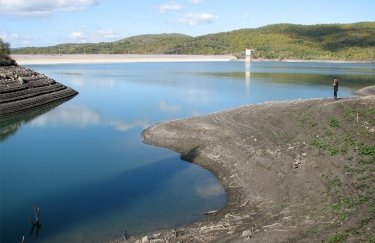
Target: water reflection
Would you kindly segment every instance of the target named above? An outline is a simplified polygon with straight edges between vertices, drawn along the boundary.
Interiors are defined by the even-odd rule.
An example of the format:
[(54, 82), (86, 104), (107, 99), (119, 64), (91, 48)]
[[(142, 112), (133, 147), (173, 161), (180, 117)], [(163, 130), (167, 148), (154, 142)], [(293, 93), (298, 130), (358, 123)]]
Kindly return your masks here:
[(248, 98), (250, 94), (251, 78), (251, 62), (245, 62), (245, 76), (246, 84), (245, 82), (246, 86), (246, 95)]
[[(189, 223), (202, 217), (202, 213), (222, 207), (225, 201), (225, 195), (220, 185), (212, 174), (192, 164), (181, 162), (178, 155), (163, 149), (142, 144), (140, 140), (140, 132), (149, 124), (223, 110), (248, 104), (260, 103), (266, 100), (280, 100), (331, 96), (330, 75), (336, 75), (343, 79), (341, 93), (345, 97), (350, 95), (351, 89), (345, 90), (346, 80), (360, 81), (359, 85), (374, 84), (373, 65), (359, 72), (361, 65), (294, 64), (272, 63), (252, 63), (248, 67), (242, 62), (214, 63), (117, 64), (113, 65), (60, 65), (38, 66), (38, 71), (76, 88), (81, 93), (77, 98), (43, 115), (13, 120), (3, 134), (19, 133), (10, 139), (3, 138), (1, 146), (1, 191), (0, 204), (2, 229), (0, 242), (14, 242), (20, 238), (19, 232), (30, 231), (30, 208), (34, 203), (42, 208), (42, 227), (40, 242), (102, 242), (121, 237), (125, 228), (132, 234)], [(30, 191), (30, 184), (39, 186)], [(22, 130), (18, 128), (26, 123)]]
[(223, 188), (219, 185), (216, 183), (214, 184), (200, 185), (196, 187), (196, 192), (199, 197), (207, 199), (220, 196), (224, 194)]
[(180, 111), (181, 111), (181, 107), (177, 105), (167, 103), (167, 102), (162, 101), (159, 103), (159, 107), (162, 112), (169, 113), (176, 113)]
[(83, 87), (89, 85), (93, 85), (99, 87), (106, 88), (110, 88), (115, 86), (116, 84), (116, 79), (111, 77), (102, 77), (98, 79), (97, 77), (93, 78), (89, 78), (82, 73), (78, 72), (56, 72), (54, 73), (63, 76), (68, 76), (69, 82), (71, 82), (74, 86), (79, 87)]
[(14, 135), (22, 126), (23, 125), (30, 122), (37, 117), (50, 111), (65, 102), (66, 101), (61, 101), (59, 102), (55, 102), (41, 108), (33, 110), (15, 114), (11, 116), (3, 117), (0, 120), (0, 142), (2, 142), (9, 138), (9, 136)]
[(30, 125), (37, 126), (41, 127), (49, 125), (49, 126), (54, 125), (54, 126), (65, 125), (72, 126), (80, 128), (84, 128), (88, 126), (101, 125), (106, 125), (110, 126), (117, 131), (124, 132), (136, 127), (143, 128), (141, 129), (148, 127), (151, 123), (147, 120), (136, 120), (128, 122), (119, 119), (113, 118), (106, 118), (99, 112), (93, 108), (77, 105), (70, 104), (64, 106), (58, 107), (50, 112), (38, 117), (31, 122)]

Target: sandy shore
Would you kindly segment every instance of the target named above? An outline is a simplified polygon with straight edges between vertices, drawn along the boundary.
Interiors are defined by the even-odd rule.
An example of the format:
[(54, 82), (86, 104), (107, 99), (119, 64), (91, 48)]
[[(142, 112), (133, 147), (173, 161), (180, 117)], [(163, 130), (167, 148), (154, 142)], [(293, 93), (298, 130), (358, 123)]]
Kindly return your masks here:
[(303, 100), (283, 102), (273, 102), (257, 105), (252, 105), (204, 116), (180, 120), (155, 125), (143, 131), (143, 138), (145, 143), (168, 148), (181, 154), (183, 159), (196, 163), (210, 170), (219, 178), (227, 193), (228, 199), (225, 209), (219, 212), (211, 214), (206, 221), (175, 229), (162, 231), (138, 238), (130, 238), (130, 242), (152, 239), (157, 242), (318, 242), (342, 239), (351, 242), (366, 241), (374, 238), (375, 226), (375, 199), (373, 174), (375, 170), (375, 85), (358, 92), (367, 96), (337, 100), (327, 99)]
[(219, 61), (228, 61), (236, 59), (236, 57), (229, 55), (158, 55), (118, 54), (89, 54), (85, 55), (79, 54), (74, 54), (68, 55), (11, 55), (12, 58), (16, 60), (19, 65), (36, 64), (84, 64), (107, 63), (123, 63), (146, 62), (196, 62)]

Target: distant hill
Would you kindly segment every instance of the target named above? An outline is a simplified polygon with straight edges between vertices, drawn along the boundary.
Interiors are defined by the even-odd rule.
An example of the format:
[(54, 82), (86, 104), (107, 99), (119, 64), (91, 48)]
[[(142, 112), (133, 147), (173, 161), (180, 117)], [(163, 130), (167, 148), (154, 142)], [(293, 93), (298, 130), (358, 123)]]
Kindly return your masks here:
[(303, 59), (307, 60), (316, 59), (358, 60), (375, 61), (375, 22), (361, 22), (350, 24), (331, 24), (309, 25), (279, 24), (257, 28), (243, 29), (195, 37), (179, 34), (169, 34), (143, 35), (126, 38), (118, 41), (87, 44), (65, 44), (48, 47), (33, 47), (21, 48), (12, 50), (12, 54), (106, 54), (209, 54), (233, 54), (240, 58), (244, 58), (244, 49), (249, 48), (255, 49), (254, 58), (279, 59)]

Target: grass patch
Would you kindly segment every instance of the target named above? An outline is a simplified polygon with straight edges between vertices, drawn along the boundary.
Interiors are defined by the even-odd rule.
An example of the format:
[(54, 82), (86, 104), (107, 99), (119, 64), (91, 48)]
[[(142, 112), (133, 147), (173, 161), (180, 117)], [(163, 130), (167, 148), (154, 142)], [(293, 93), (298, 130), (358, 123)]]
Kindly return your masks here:
[(375, 108), (370, 108), (365, 112), (370, 115), (375, 115)]
[(344, 119), (349, 122), (354, 122), (356, 118), (356, 112), (352, 110), (346, 110), (344, 113)]
[(375, 157), (375, 145), (373, 145), (361, 143), (359, 146), (359, 153), (362, 155), (369, 155), (373, 157)]
[(328, 243), (332, 243), (345, 242), (348, 237), (348, 235), (344, 233), (345, 234), (340, 233), (336, 233), (336, 234), (328, 238), (326, 242)]
[(339, 121), (338, 120), (333, 118), (334, 119), (331, 119), (329, 123), (330, 127), (337, 128), (341, 127), (340, 126)]
[(324, 141), (322, 138), (318, 137), (311, 142), (311, 145), (320, 149), (324, 151), (329, 151), (331, 156), (338, 154), (340, 150), (337, 148)]
[[(373, 136), (364, 126), (372, 127), (375, 112), (375, 108), (366, 107), (356, 104), (353, 106), (335, 106), (335, 114), (328, 110), (327, 113), (321, 112), (323, 120), (316, 126), (310, 136), (310, 144), (314, 150), (319, 150), (319, 156), (326, 161), (332, 160), (332, 171), (328, 168), (321, 177), (326, 187), (325, 197), (321, 199), (325, 202), (321, 211), (323, 216), (333, 220), (331, 225), (323, 226), (319, 226), (332, 234), (327, 234), (323, 242), (342, 242), (355, 240), (361, 242), (370, 242), (374, 240), (373, 233), (368, 228), (372, 228), (375, 222), (375, 177), (373, 176), (375, 172), (375, 140)], [(311, 129), (313, 120), (309, 122), (305, 121), (304, 125), (306, 129)], [(338, 155), (333, 158), (328, 158), (329, 155)]]

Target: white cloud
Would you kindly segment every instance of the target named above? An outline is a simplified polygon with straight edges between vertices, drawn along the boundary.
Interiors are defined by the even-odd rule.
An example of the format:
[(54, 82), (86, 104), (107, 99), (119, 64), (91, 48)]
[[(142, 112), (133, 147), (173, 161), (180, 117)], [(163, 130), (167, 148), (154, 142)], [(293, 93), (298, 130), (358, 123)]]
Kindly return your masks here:
[(142, 128), (143, 129), (148, 128), (146, 127), (150, 126), (150, 122), (146, 120), (137, 120), (127, 123), (122, 121), (116, 120), (112, 121), (110, 121), (109, 124), (117, 131), (121, 132), (125, 132), (133, 128), (138, 127)]
[(69, 38), (73, 40), (80, 40), (80, 41), (84, 39), (85, 37), (86, 39), (86, 34), (82, 32), (77, 32), (79, 31), (70, 33)]
[(119, 37), (118, 36), (113, 30), (98, 30), (97, 32), (96, 30), (95, 36), (96, 34), (97, 38), (105, 40), (112, 40)]
[(17, 33), (13, 33), (5, 31), (1, 32), (0, 33), (0, 38), (6, 42), (8, 42), (11, 44), (11, 48), (12, 47), (14, 43), (25, 45), (28, 45), (32, 43), (32, 38), (25, 38), (21, 36)]
[(176, 105), (170, 104), (169, 104), (165, 102), (161, 101), (163, 102), (160, 102), (159, 107), (161, 111), (168, 113), (175, 113), (180, 111), (181, 109), (182, 108)]
[(99, 30), (87, 32), (81, 31), (75, 31), (70, 33), (68, 37), (70, 41), (81, 42), (97, 42), (110, 41), (114, 40), (118, 38), (118, 34), (114, 31), (109, 29), (105, 30), (103, 29), (99, 29)]
[(127, 122), (117, 119), (109, 118), (104, 118), (100, 113), (95, 110), (91, 108), (82, 106), (74, 105), (64, 105), (58, 107), (47, 113), (38, 117), (31, 122), (31, 125), (42, 127), (48, 125), (65, 125), (82, 128), (89, 126), (102, 125), (106, 125), (111, 127), (115, 130), (121, 132), (125, 132), (131, 129), (138, 127), (145, 128), (149, 126), (150, 122), (146, 120), (138, 120)]
[(203, 3), (203, 0), (189, 0), (189, 3), (192, 4), (199, 4)]
[(69, 125), (77, 127), (85, 127), (89, 125), (95, 125), (100, 124), (102, 119), (100, 114), (96, 111), (87, 107), (78, 106), (74, 105), (69, 105), (67, 106), (60, 106), (53, 110), (43, 115), (38, 117), (30, 123), (33, 125), (38, 126), (45, 126), (49, 124), (60, 124)]
[(158, 5), (159, 12), (163, 14), (169, 11), (179, 10), (183, 8), (183, 6), (174, 2), (168, 2), (170, 3), (163, 4), (159, 6)]
[(10, 42), (16, 40), (18, 40), (20, 38), (18, 34), (16, 33), (10, 33), (5, 31), (0, 33), (0, 38), (4, 40), (5, 41)]
[(206, 24), (214, 22), (218, 17), (214, 15), (207, 13), (189, 13), (185, 15), (184, 16), (184, 17), (179, 19), (178, 22), (192, 26), (194, 26), (202, 24)]
[(53, 1), (49, 0), (0, 0), (0, 12), (13, 15), (28, 16), (42, 16), (49, 15), (53, 12), (62, 11), (78, 11), (94, 5), (98, 2), (95, 0), (57, 0)]

